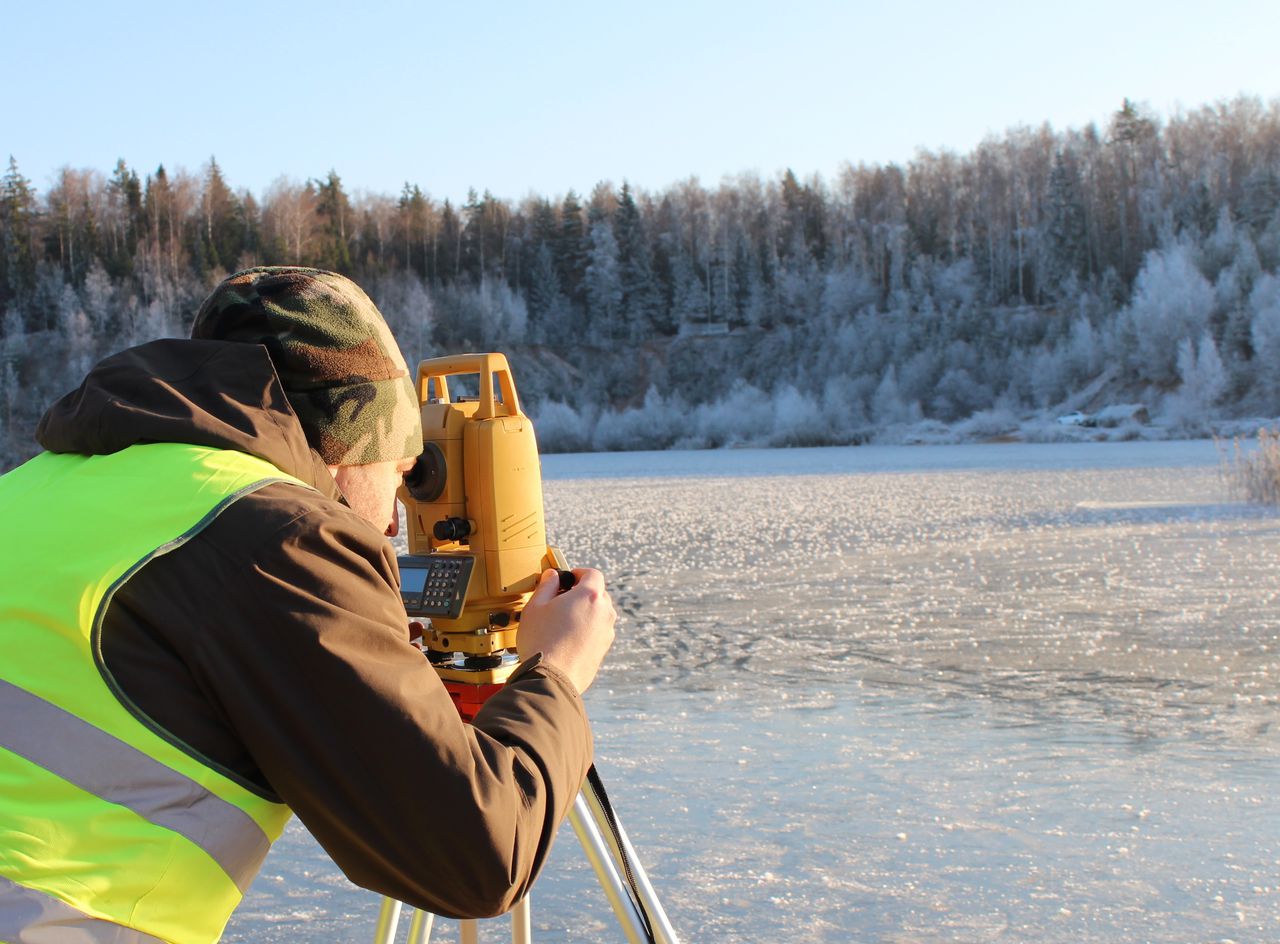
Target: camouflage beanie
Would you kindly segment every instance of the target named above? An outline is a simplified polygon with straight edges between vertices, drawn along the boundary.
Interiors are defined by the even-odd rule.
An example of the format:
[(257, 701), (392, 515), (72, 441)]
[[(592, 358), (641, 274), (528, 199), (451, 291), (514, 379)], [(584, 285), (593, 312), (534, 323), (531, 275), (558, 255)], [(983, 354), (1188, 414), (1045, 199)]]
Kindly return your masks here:
[(192, 330), (192, 338), (257, 343), (266, 347), (289, 402), (298, 417), (310, 443), (328, 465), (358, 465), (417, 456), (422, 450), (420, 415), (413, 378), (381, 313), (361, 289), (342, 275), (317, 269), (285, 266), (251, 268), (225, 279), (200, 306)]

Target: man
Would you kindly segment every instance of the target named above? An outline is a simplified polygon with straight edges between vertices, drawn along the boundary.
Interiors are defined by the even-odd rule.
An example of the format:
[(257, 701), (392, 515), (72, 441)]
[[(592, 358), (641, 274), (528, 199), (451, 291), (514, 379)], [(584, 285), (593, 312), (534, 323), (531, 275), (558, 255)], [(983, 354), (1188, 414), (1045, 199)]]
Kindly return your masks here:
[(524, 611), (519, 642), (524, 665), (467, 727), (424, 657), (409, 641), (394, 551), (396, 486), (422, 447), (418, 405), (403, 357), (376, 307), (351, 281), (320, 270), (279, 267), (249, 269), (224, 281), (198, 310), (191, 340), (155, 341), (107, 358), (44, 416), (36, 435), (46, 452), (0, 479), (0, 539), (7, 573), (0, 587), (0, 942), (215, 941), (292, 809), (353, 882), (437, 913), (468, 918), (502, 913), (529, 888), (590, 764), (592, 744), (581, 700), (613, 638), (614, 611), (599, 572), (581, 569), (577, 586), (562, 595), (548, 571)]

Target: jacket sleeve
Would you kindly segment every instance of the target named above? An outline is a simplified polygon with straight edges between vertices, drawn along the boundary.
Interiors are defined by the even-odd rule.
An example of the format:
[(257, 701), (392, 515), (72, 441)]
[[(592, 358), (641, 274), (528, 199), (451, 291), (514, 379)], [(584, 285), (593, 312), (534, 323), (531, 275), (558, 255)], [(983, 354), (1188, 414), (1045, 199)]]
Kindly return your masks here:
[(567, 813), (591, 763), (591, 737), (581, 698), (568, 679), (553, 667), (532, 659), (468, 726), (461, 721), (444, 687), (421, 652), (410, 642), (390, 543), (357, 516), (338, 506), (302, 513), (245, 558), (244, 549), (228, 547), (218, 554), (214, 579), (227, 599), (217, 625), (202, 633), (198, 661), (202, 684), (217, 703), (274, 790), (288, 803), (345, 874), (363, 887), (448, 917), (486, 917), (506, 911), (527, 891), (545, 860), (559, 823)]

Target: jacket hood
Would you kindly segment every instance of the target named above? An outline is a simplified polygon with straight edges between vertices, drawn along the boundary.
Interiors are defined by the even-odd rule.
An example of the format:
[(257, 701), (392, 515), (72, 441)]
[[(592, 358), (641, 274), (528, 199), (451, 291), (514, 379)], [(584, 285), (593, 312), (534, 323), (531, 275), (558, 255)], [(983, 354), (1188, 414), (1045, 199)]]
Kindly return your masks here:
[(35, 435), (46, 451), (92, 455), (114, 453), (137, 443), (174, 442), (240, 451), (260, 458), (337, 500), (342, 496), (325, 464), (310, 445), (285, 395), (266, 349), (260, 345), (218, 341), (165, 339), (124, 350), (99, 362), (76, 390), (56, 401), (43, 416)]

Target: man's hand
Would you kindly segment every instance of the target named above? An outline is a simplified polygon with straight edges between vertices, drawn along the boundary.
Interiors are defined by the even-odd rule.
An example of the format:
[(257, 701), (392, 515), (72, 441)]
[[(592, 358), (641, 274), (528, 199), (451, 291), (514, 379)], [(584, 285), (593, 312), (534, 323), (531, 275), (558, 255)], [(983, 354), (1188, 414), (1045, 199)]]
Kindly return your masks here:
[(592, 682), (605, 655), (613, 642), (616, 613), (600, 571), (585, 568), (572, 570), (578, 582), (570, 589), (561, 594), (557, 570), (545, 570), (532, 596), (523, 610), (517, 639), (520, 658), (526, 659), (541, 651), (545, 660), (567, 675), (580, 693), (585, 692)]

